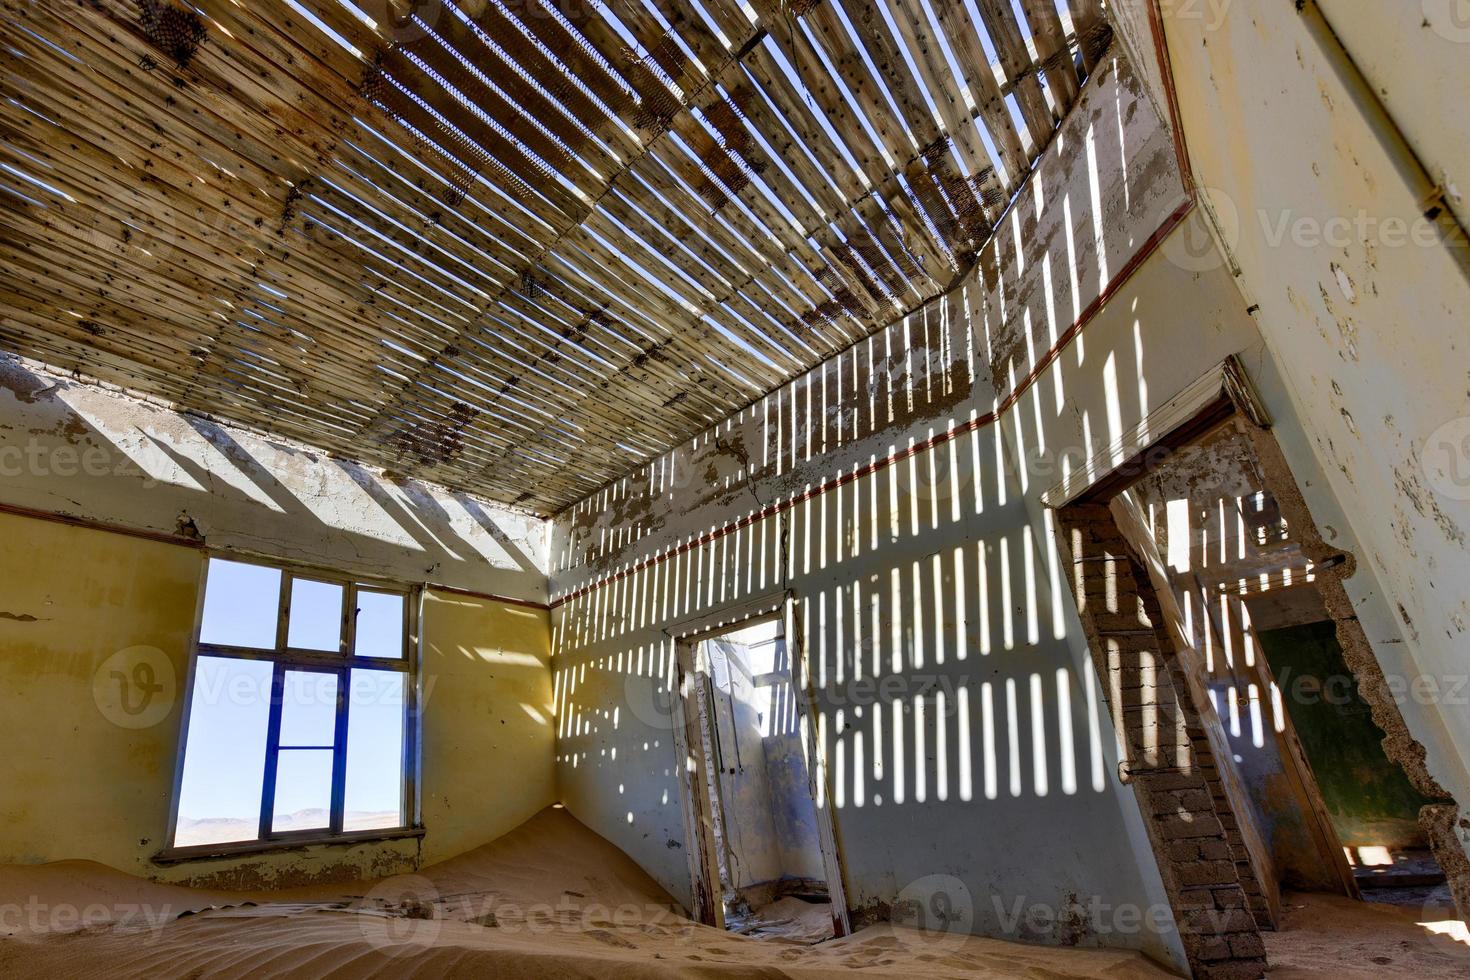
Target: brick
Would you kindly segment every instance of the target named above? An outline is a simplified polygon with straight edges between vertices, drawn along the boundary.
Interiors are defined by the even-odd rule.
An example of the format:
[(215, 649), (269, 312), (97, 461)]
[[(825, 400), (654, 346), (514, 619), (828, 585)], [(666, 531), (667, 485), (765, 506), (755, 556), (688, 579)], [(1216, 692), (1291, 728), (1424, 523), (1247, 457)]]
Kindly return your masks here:
[(1201, 841), (1194, 839), (1169, 842), (1166, 846), (1166, 854), (1169, 861), (1174, 862), (1188, 862), (1197, 860), (1204, 856), (1201, 850)]
[(1198, 885), (1236, 883), (1239, 877), (1232, 863), (1218, 861), (1199, 861), (1180, 867), (1177, 873), (1181, 885)]
[(1167, 839), (1180, 839), (1210, 837), (1218, 838), (1223, 836), (1223, 830), (1218, 820), (1213, 815), (1192, 819), (1185, 819), (1181, 817), (1169, 817), (1162, 820), (1160, 830)]
[(1202, 812), (1209, 812), (1213, 807), (1213, 802), (1208, 792), (1202, 789), (1184, 791), (1180, 796), (1181, 804), (1187, 809)]
[(1174, 904), (1179, 911), (1199, 910), (1213, 908), (1215, 900), (1212, 890), (1200, 889), (1184, 889), (1179, 894)]
[(1233, 857), (1232, 849), (1227, 841), (1218, 840), (1200, 841), (1199, 846), (1201, 857), (1212, 860), (1227, 860)]
[(1185, 911), (1178, 918), (1181, 930), (1187, 931), (1200, 937), (1223, 936), (1233, 933), (1249, 932), (1253, 934), (1256, 930), (1253, 917), (1247, 912), (1235, 910), (1225, 910), (1206, 909)]
[(1124, 633), (1132, 635), (1147, 635), (1154, 644), (1158, 643), (1152, 632), (1152, 623), (1136, 610), (1120, 610), (1115, 612), (1104, 609), (1093, 609), (1092, 614), (1092, 622), (1095, 629), (1101, 634)]
[(1191, 789), (1199, 785), (1199, 777), (1195, 774), (1186, 772), (1184, 773), (1173, 772), (1158, 774), (1148, 777), (1148, 785), (1151, 790), (1160, 791), (1176, 789)]
[(1247, 896), (1245, 892), (1239, 889), (1217, 889), (1213, 891), (1213, 905), (1220, 909), (1245, 908), (1247, 904)]
[(1204, 936), (1197, 944), (1194, 952), (1197, 959), (1207, 962), (1232, 959), (1233, 955), (1229, 941), (1223, 936)]
[(1256, 960), (1226, 960), (1203, 965), (1203, 968), (1195, 971), (1198, 980), (1255, 980), (1266, 976), (1266, 964), (1264, 959)]

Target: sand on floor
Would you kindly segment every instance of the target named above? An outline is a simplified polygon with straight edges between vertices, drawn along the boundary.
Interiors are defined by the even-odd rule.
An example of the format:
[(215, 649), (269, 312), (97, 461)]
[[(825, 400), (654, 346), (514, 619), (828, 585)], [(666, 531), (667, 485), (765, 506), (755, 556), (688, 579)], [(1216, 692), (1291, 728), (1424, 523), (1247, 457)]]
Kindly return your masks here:
[(626, 855), (559, 808), (550, 808), (493, 843), (415, 874), (364, 883), (257, 894), (213, 892), (149, 882), (88, 862), (0, 868), (0, 977), (108, 976), (109, 980), (166, 976), (316, 978), (447, 976), (514, 978), (836, 977), (857, 970), (874, 977), (1155, 978), (1171, 975), (1136, 952), (1052, 949), (967, 936), (935, 935), (883, 924), (815, 947), (779, 938), (753, 940), (686, 920), (670, 896)]
[(1454, 908), (1435, 903), (1416, 907), (1360, 902), (1338, 895), (1290, 893), (1283, 896), (1281, 929), (1264, 935), (1271, 980), (1330, 977), (1334, 980), (1380, 980), (1387, 976), (1410, 976), (1422, 978), (1470, 978), (1470, 935), (1463, 922), (1457, 921)]

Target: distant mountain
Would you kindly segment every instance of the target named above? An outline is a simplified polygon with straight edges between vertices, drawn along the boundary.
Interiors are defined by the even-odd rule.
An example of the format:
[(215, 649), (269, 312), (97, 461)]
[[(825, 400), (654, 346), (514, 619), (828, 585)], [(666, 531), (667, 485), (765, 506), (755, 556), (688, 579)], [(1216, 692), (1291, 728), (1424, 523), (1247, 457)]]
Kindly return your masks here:
[[(193, 818), (179, 817), (173, 846), (182, 847), (256, 840), (258, 833), (258, 820), (235, 817), (213, 817)], [(277, 832), (287, 832), (309, 830), (325, 830), (329, 824), (329, 813), (321, 808), (309, 808), (276, 817), (272, 829)], [(397, 827), (402, 822), (396, 811), (348, 811), (344, 816), (344, 832)]]

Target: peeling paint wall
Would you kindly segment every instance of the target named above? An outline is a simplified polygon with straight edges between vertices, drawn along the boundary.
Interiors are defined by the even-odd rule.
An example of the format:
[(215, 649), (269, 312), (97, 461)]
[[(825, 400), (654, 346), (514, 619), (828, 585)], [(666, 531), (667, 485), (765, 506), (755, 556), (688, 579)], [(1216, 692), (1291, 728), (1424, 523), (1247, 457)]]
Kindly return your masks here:
[[(424, 604), (422, 775), (424, 839), (309, 848), (252, 857), (158, 866), (150, 858), (164, 846), (204, 549), (0, 511), (0, 740), (6, 745), (0, 773), (0, 863), (87, 859), (147, 877), (227, 887), (273, 887), (315, 880), (376, 877), (452, 856), (502, 834), (555, 800), (548, 613), (544, 609), (430, 589)], [(206, 543), (398, 579), (494, 589), (533, 600), (545, 594), (543, 522), (419, 484), (397, 484), (362, 468), (194, 420), (90, 386), (63, 381), (0, 361), (0, 503), (175, 535), (180, 512)], [(111, 669), (117, 653), (145, 646), (162, 691), (137, 717), (119, 709)]]
[(422, 792), (425, 827), (423, 863), (437, 862), (498, 838), (558, 799), (555, 785), (553, 708), (548, 611), (431, 590), (425, 598), (424, 611)]
[[(1163, 18), (1185, 140), (1227, 256), (1239, 270), (1237, 284), (1256, 314), (1284, 400), (1303, 427), (1300, 445), (1282, 444), (1296, 469), (1308, 454), (1320, 463), (1325, 485), (1305, 488), (1315, 513), (1328, 510), (1311, 496), (1333, 496), (1343, 521), (1318, 513), (1324, 534), (1355, 537), (1360, 581), (1380, 583), (1353, 596), (1376, 654), (1392, 681), (1434, 686), (1435, 693), (1398, 699), (1409, 733), (1425, 749), (1428, 772), (1460, 800), (1470, 798), (1470, 713), (1463, 710), (1464, 653), (1470, 633), (1470, 599), (1464, 587), (1470, 512), (1470, 290), (1464, 222), (1464, 134), (1446, 100), (1465, 88), (1470, 38), (1448, 4), (1309, 3), (1230, 5), (1205, 18), (1167, 9)], [(1370, 607), (1386, 601), (1391, 619)]]
[(416, 582), (428, 582), (521, 599), (545, 600), (547, 522), (470, 496), (412, 480), (400, 480), (372, 468), (170, 410), (96, 385), (69, 380), (9, 356), (0, 358), (0, 505), (71, 516), (140, 530), (202, 538), (207, 545)]
[[(794, 595), (795, 640), (805, 649), (816, 700), (814, 737), (827, 768), (821, 804), (832, 812), (857, 922), (944, 891), (972, 932), (1054, 944), (1134, 946), (1178, 967), (1183, 960), (1136, 801), (1116, 777), (1116, 745), (1036, 494), (1039, 480), (1019, 466), (1014, 432), (991, 423), (996, 406), (1184, 202), (1171, 144), (1124, 62), (1111, 59), (1092, 82), (967, 283), (562, 515), (553, 533), (554, 652), (562, 797), (574, 814), (628, 851), (676, 895), (689, 894), (688, 870), (668, 701), (672, 628), (784, 588)], [(1214, 277), (1204, 298), (1187, 270), (1149, 264), (1056, 364), (1058, 373), (1078, 358), (1094, 387), (1111, 359), (1119, 381), (1133, 376), (1136, 327), (1169, 339), (1147, 347), (1148, 368), (1185, 383), (1255, 338), (1241, 314), (1234, 333), (1209, 323), (1211, 314), (1238, 300), (1226, 278)], [(1118, 929), (1111, 918), (1086, 911), (1093, 902), (1163, 916), (1164, 929)], [(1075, 419), (1070, 388), (1064, 401), (1068, 424), (1111, 419), (1101, 397)], [(1132, 422), (1139, 409), (1131, 394), (1119, 417)]]
[[(0, 782), (9, 789), (0, 800), (0, 864), (89, 859), (141, 876), (231, 888), (287, 886), (315, 880), (381, 876), (452, 856), (504, 833), (555, 800), (547, 616), (543, 610), (431, 591), (425, 601), (422, 673), (425, 694), (422, 751), (424, 840), (301, 849), (268, 855), (157, 866), (150, 860), (165, 844), (183, 699), (203, 556), (198, 549), (0, 513), (0, 580), (6, 582), (0, 622)], [(127, 713), (112, 686), (117, 653), (148, 646), (158, 691), (141, 714)]]

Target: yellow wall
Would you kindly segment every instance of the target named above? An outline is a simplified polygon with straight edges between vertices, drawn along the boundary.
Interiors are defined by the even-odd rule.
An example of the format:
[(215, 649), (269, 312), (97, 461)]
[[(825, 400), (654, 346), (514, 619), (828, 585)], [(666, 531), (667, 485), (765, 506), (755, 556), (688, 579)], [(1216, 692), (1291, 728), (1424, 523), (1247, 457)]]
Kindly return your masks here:
[[(423, 775), (424, 842), (408, 841), (314, 848), (243, 858), (161, 867), (149, 860), (165, 843), (182, 701), (204, 552), (172, 544), (0, 513), (0, 792), (0, 864), (87, 858), (134, 874), (169, 880), (190, 880), (224, 887), (298, 884), (309, 880), (393, 873), (458, 853), (498, 836), (555, 800), (547, 612), (491, 600), (430, 592), (425, 601)], [(118, 701), (117, 671), (162, 687), (146, 708), (135, 685), (126, 706)]]
[[(194, 549), (0, 513), (0, 746), (0, 861), (29, 862), (86, 857), (135, 873), (147, 873), (146, 857), (164, 845), (181, 700), (203, 554)], [(155, 669), (166, 689), (154, 704), (172, 698), (167, 715), (152, 726), (125, 729), (112, 721), (94, 696), (94, 677), (114, 653), (138, 646), (157, 648), (173, 677)], [(128, 724), (136, 723), (124, 713), (108, 712)]]
[(424, 861), (438, 861), (498, 837), (556, 800), (548, 611), (431, 590), (424, 603), (425, 638), (422, 671), (424, 698), (422, 794), (424, 822), (429, 831), (424, 842)]

